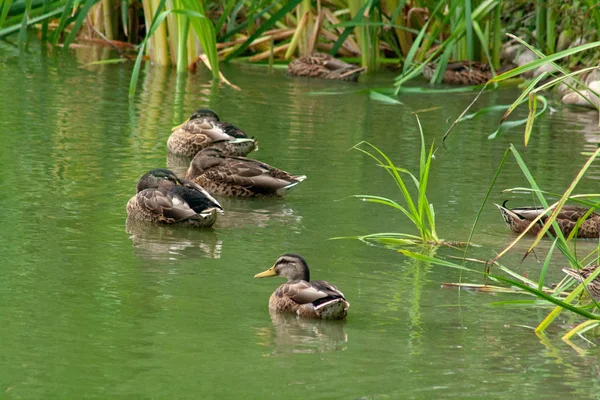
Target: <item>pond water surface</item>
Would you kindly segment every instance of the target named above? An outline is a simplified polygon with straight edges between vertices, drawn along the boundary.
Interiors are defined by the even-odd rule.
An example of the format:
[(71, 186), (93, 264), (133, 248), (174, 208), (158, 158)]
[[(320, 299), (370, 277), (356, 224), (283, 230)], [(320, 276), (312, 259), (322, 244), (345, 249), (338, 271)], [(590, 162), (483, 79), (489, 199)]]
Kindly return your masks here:
[[(1, 193), (0, 340), (0, 398), (31, 399), (110, 398), (193, 399), (221, 398), (292, 399), (498, 398), (555, 397), (597, 398), (600, 388), (600, 351), (579, 338), (574, 349), (559, 339), (578, 319), (566, 314), (541, 338), (532, 331), (551, 309), (492, 305), (498, 301), (519, 299), (514, 294), (493, 295), (440, 288), (442, 283), (461, 280), (459, 271), (420, 263), (387, 249), (351, 240), (327, 240), (332, 237), (381, 232), (416, 232), (406, 219), (390, 208), (345, 198), (355, 193), (400, 197), (385, 171), (360, 152), (348, 149), (364, 139), (384, 149), (397, 165), (416, 171), (420, 144), (414, 113), (419, 112), (428, 142), (438, 144), (449, 125), (472, 100), (474, 93), (418, 94), (402, 96), (403, 105), (387, 105), (362, 93), (314, 95), (325, 90), (348, 91), (357, 87), (346, 83), (287, 78), (280, 70), (270, 77), (262, 67), (224, 65), (224, 74), (243, 90), (212, 86), (207, 73), (177, 77), (172, 70), (145, 67), (134, 102), (127, 101), (131, 65), (103, 65), (84, 68), (86, 56), (54, 58), (32, 53), (21, 60), (8, 48), (0, 54)], [(125, 204), (134, 193), (137, 178), (149, 169), (167, 165), (166, 141), (172, 128), (200, 106), (207, 106), (259, 139), (260, 150), (251, 156), (309, 178), (286, 198), (265, 200), (221, 200), (227, 211), (211, 230), (126, 225)], [(429, 198), (435, 205), (440, 236), (450, 240), (465, 240), (496, 169), (511, 141), (519, 148), (541, 187), (557, 193), (565, 189), (599, 139), (595, 115), (561, 108), (536, 122), (529, 150), (522, 147), (522, 127), (489, 141), (486, 136), (496, 128), (500, 115), (487, 115), (457, 126), (444, 149), (439, 149), (432, 167)], [(253, 275), (270, 267), (279, 255), (290, 252), (305, 255), (314, 278), (334, 282), (352, 303), (346, 322), (316, 322), (268, 315), (267, 301), (280, 279), (254, 280)], [(485, 209), (473, 240), (484, 247), (472, 250), (471, 256), (489, 260), (514, 238), (491, 202)], [(536, 278), (550, 243), (545, 239), (537, 255), (520, 262), (526, 243), (504, 259), (505, 264)], [(502, 189), (527, 185), (514, 160), (510, 157), (490, 198), (493, 203), (507, 198)], [(508, 104), (520, 93), (515, 87), (484, 94), (480, 105)], [(595, 164), (577, 191), (596, 191), (600, 170)], [(389, 85), (393, 74), (383, 74), (357, 86)], [(548, 279), (561, 280), (564, 261), (557, 257)], [(532, 198), (512, 196), (514, 205), (527, 204)], [(451, 249), (438, 249), (440, 256), (463, 254)], [(462, 280), (480, 283), (480, 276), (462, 275)]]

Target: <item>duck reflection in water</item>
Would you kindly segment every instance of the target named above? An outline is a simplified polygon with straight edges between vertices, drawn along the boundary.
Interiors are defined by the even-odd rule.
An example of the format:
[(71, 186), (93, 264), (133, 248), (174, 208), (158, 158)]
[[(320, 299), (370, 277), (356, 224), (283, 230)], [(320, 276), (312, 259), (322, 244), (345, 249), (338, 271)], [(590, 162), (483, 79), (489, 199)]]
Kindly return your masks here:
[(277, 312), (270, 309), (270, 314), (273, 325), (273, 329), (261, 328), (258, 334), (261, 338), (260, 344), (270, 347), (274, 347), (272, 355), (295, 353), (319, 353), (345, 350), (348, 337), (344, 329), (346, 322), (345, 320), (321, 320), (301, 318), (293, 314)]
[(207, 258), (221, 258), (222, 242), (214, 231), (209, 229), (205, 230), (189, 229), (189, 227), (169, 225), (158, 225), (136, 220), (131, 218), (127, 218), (126, 223), (126, 232), (130, 234), (130, 238), (133, 246), (137, 254), (143, 258), (165, 260), (174, 260), (182, 258), (194, 257)]
[(302, 229), (302, 218), (285, 200), (279, 199), (271, 199), (267, 201), (260, 199), (243, 199), (229, 198), (216, 196), (227, 212), (220, 216), (216, 225), (219, 229), (224, 228), (240, 228), (248, 226), (252, 226), (260, 228), (265, 228), (280, 225), (284, 225), (286, 230), (298, 232)]

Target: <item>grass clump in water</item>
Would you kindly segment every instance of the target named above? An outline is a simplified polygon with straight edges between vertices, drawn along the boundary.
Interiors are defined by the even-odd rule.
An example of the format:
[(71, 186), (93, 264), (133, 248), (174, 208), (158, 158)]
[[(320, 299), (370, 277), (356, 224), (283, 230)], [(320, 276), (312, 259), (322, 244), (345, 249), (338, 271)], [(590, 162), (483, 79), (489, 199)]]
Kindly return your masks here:
[[(368, 202), (382, 204), (394, 208), (406, 216), (418, 230), (419, 235), (404, 233), (375, 233), (366, 235), (349, 237), (338, 237), (333, 239), (351, 238), (369, 242), (376, 242), (388, 245), (447, 245), (451, 246), (463, 244), (459, 242), (447, 242), (439, 238), (437, 233), (434, 208), (427, 198), (427, 188), (429, 180), (429, 174), (435, 150), (433, 143), (427, 150), (420, 120), (417, 115), (417, 120), (421, 141), (419, 172), (418, 177), (406, 169), (397, 167), (385, 153), (373, 144), (363, 141), (352, 147), (374, 159), (378, 165), (387, 171), (400, 191), (404, 201), (404, 205), (392, 199), (379, 196), (363, 194), (350, 196)], [(415, 200), (409, 189), (411, 183), (415, 186), (417, 194)]]

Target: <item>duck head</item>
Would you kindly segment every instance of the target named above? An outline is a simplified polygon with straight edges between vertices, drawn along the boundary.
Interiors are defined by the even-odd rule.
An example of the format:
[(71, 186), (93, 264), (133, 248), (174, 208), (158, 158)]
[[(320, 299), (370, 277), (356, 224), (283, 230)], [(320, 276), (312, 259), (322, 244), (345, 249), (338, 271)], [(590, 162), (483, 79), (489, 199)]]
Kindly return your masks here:
[(287, 278), (288, 281), (300, 281), (298, 280), (310, 281), (310, 275), (308, 266), (305, 260), (302, 256), (294, 254), (285, 254), (278, 258), (278, 259), (272, 267), (265, 271), (255, 275), (254, 278), (259, 278), (275, 276), (281, 276)]
[(181, 185), (181, 182), (173, 172), (167, 169), (153, 169), (148, 172), (141, 177), (138, 181), (136, 188), (136, 192), (138, 193), (143, 190), (147, 189), (158, 188), (164, 186)]

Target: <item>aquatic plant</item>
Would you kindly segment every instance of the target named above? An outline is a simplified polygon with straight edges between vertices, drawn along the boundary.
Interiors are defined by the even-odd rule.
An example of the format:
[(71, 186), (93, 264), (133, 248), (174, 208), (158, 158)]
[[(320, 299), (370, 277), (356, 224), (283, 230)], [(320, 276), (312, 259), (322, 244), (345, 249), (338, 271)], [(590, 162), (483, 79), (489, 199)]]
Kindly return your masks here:
[[(385, 153), (371, 143), (363, 141), (357, 144), (352, 148), (367, 155), (376, 161), (377, 165), (383, 168), (389, 173), (400, 192), (405, 205), (389, 198), (365, 194), (348, 196), (372, 203), (383, 204), (399, 211), (407, 217), (418, 230), (418, 235), (403, 233), (376, 233), (351, 237), (357, 239), (368, 242), (376, 242), (394, 245), (421, 244), (438, 245), (445, 242), (437, 236), (434, 207), (427, 198), (427, 190), (429, 175), (434, 153), (434, 144), (427, 151), (423, 131), (418, 116), (416, 116), (421, 140), (419, 171), (419, 176), (417, 177), (406, 169), (397, 167)], [(404, 179), (403, 174), (407, 176), (414, 186), (417, 192), (416, 199), (413, 199), (413, 195)]]
[[(452, 268), (483, 275), (488, 282), (484, 284), (474, 283), (453, 283), (444, 285), (490, 292), (507, 292), (534, 295), (537, 299), (532, 301), (516, 300), (519, 305), (528, 304), (532, 306), (540, 306), (539, 299), (556, 306), (536, 328), (537, 333), (543, 333), (563, 310), (568, 310), (585, 318), (585, 320), (563, 336), (564, 340), (600, 325), (600, 313), (591, 312), (587, 303), (580, 295), (586, 293), (589, 282), (600, 274), (600, 268), (581, 283), (568, 276), (554, 287), (545, 280), (551, 264), (552, 254), (557, 248), (571, 267), (577, 270), (581, 269), (586, 265), (597, 263), (600, 252), (600, 245), (580, 260), (576, 255), (577, 231), (583, 219), (578, 222), (574, 230), (566, 238), (561, 232), (556, 222), (556, 216), (567, 201), (575, 202), (591, 208), (600, 208), (600, 202), (593, 199), (600, 196), (596, 194), (573, 194), (576, 187), (592, 163), (600, 154), (600, 149), (596, 150), (589, 158), (577, 174), (565, 192), (561, 194), (544, 191), (540, 188), (516, 148), (512, 145), (506, 151), (487, 192), (472, 227), (468, 242), (472, 240), (480, 215), (486, 204), (493, 187), (507, 160), (508, 156), (512, 154), (519, 167), (529, 183), (529, 188), (512, 188), (505, 191), (527, 191), (535, 195), (545, 212), (532, 221), (528, 229), (516, 238), (492, 259), (487, 261), (478, 260), (467, 257), (468, 246), (461, 261), (457, 262), (436, 256), (422, 254), (404, 249), (397, 250), (402, 254), (420, 261), (426, 261), (436, 265)], [(553, 241), (536, 281), (520, 274), (500, 263), (500, 259), (519, 243), (531, 227), (544, 223), (536, 238), (525, 253), (524, 258), (529, 255), (545, 235), (550, 235)], [(465, 264), (476, 262), (486, 266), (482, 270), (466, 267)], [(551, 204), (545, 196), (558, 196), (559, 200)], [(510, 277), (503, 276), (490, 271), (499, 270)], [(513, 301), (505, 301), (501, 304), (511, 304)], [(550, 232), (555, 232), (557, 237), (552, 237)], [(490, 286), (489, 281), (498, 284)], [(550, 215), (543, 221), (542, 216)], [(592, 299), (593, 305), (600, 306)], [(554, 231), (548, 231), (552, 225)]]

